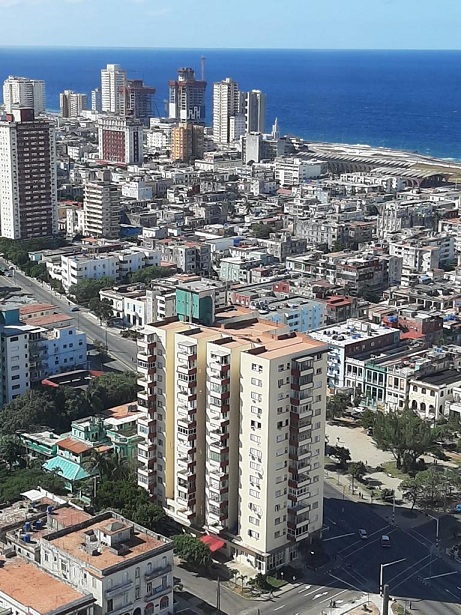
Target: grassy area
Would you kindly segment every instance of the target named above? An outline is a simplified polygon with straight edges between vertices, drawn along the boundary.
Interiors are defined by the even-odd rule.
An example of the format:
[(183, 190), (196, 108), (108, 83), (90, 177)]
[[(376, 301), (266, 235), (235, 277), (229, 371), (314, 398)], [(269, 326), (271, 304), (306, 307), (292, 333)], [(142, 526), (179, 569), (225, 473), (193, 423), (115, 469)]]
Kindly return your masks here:
[(280, 588), (286, 585), (286, 581), (281, 579), (270, 576), (268, 576), (267, 579), (268, 584), (275, 590)]
[(386, 462), (382, 464), (381, 464), (384, 469), (384, 473), (388, 474), (394, 478), (398, 478), (404, 480), (408, 475), (404, 473), (396, 467), (396, 462), (394, 461), (389, 461), (391, 462)]

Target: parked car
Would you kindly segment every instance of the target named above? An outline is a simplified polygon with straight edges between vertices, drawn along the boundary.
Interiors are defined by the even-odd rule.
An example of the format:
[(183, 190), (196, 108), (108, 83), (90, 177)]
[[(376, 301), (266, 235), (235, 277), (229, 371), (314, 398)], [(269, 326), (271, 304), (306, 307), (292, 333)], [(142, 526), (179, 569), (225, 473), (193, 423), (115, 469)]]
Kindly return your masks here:
[(381, 538), (381, 546), (386, 548), (391, 546), (391, 544), (390, 537), (387, 535), (382, 535)]
[(362, 528), (358, 530), (359, 537), (362, 539), (367, 539), (368, 537), (367, 530)]
[(456, 513), (461, 513), (461, 503), (459, 504), (458, 504), (454, 507), (453, 512)]

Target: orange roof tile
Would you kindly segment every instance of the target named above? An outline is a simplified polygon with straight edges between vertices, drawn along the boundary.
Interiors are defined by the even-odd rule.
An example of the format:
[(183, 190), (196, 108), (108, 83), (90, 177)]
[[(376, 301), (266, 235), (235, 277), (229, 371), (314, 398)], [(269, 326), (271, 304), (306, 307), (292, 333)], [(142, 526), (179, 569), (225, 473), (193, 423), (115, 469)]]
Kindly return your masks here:
[(58, 447), (71, 452), (75, 454), (81, 454), (90, 450), (92, 447), (71, 437), (68, 437), (56, 443)]

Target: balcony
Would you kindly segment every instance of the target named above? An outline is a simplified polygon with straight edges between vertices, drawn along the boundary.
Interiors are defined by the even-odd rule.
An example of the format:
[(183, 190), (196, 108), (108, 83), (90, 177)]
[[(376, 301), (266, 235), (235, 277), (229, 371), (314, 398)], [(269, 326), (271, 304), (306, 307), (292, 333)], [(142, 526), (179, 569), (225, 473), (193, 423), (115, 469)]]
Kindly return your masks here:
[(131, 611), (132, 605), (133, 607), (133, 602), (128, 602), (130, 603), (121, 606), (110, 611), (107, 610), (103, 612), (105, 612), (109, 615), (122, 615), (127, 612)]
[(128, 580), (117, 585), (105, 591), (105, 598), (110, 599), (118, 595), (122, 594), (131, 590), (134, 584), (132, 580)]
[(155, 568), (150, 571), (146, 572), (144, 575), (146, 581), (148, 581), (158, 576), (160, 576), (171, 572), (172, 568), (172, 567), (169, 563), (167, 566), (159, 567)]

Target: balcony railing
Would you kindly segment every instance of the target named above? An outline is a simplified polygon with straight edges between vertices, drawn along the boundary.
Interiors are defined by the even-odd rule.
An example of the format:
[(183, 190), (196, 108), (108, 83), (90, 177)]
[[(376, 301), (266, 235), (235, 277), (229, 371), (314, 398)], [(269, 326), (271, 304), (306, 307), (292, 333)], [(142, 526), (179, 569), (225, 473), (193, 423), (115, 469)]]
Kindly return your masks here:
[(160, 576), (168, 573), (172, 571), (172, 567), (169, 563), (168, 565), (152, 569), (151, 571), (145, 572), (145, 580), (148, 581), (158, 576)]

